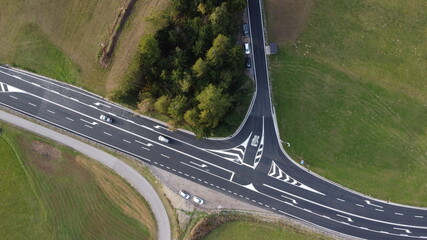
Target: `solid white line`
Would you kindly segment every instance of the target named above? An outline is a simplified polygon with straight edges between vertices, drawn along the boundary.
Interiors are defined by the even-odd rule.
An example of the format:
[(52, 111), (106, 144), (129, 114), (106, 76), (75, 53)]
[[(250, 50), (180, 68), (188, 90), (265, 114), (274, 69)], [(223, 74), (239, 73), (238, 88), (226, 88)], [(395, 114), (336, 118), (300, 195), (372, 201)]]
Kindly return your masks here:
[(19, 99), (17, 97), (10, 95), (8, 96), (14, 99)]
[(169, 156), (162, 154), (160, 155), (166, 158), (171, 158)]
[(84, 126), (92, 129), (93, 127), (85, 124)]
[(55, 114), (55, 112), (50, 110), (48, 110), (46, 111), (52, 114)]
[[(425, 226), (420, 226), (412, 225), (402, 224), (375, 219), (370, 218), (351, 213), (337, 209), (318, 203), (301, 197), (287, 192), (283, 190), (274, 187), (267, 184), (262, 184), (262, 185), (275, 190), (283, 193), (310, 203), (316, 205), (323, 207), (327, 209), (335, 211), (344, 214), (354, 217), (356, 217), (375, 222), (381, 223), (398, 226), (405, 227), (415, 228), (420, 229), (427, 229), (427, 227)], [(281, 200), (271, 196), (264, 194), (262, 195), (264, 195), (269, 197), (278, 201), (282, 201)], [(381, 209), (376, 209), (374, 210), (381, 211), (385, 211)], [(293, 205), (295, 207), (299, 209), (301, 209), (300, 207)]]
[(131, 143), (131, 142), (125, 139), (122, 140), (127, 143)]
[(109, 136), (112, 136), (112, 134), (106, 132), (102, 132), (105, 134)]
[(67, 120), (75, 122), (73, 121), (75, 120), (68, 117), (66, 117)]
[(30, 102), (28, 104), (32, 106), (36, 107), (38, 106)]

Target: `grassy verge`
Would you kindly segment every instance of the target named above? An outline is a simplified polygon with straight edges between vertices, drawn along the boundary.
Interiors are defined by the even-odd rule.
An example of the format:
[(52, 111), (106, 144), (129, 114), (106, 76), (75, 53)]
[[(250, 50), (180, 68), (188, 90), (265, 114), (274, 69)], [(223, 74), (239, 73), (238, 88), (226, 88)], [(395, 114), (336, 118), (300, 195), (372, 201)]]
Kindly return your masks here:
[(145, 19), (166, 6), (168, 1), (162, 0), (142, 0), (138, 2), (120, 37), (111, 65), (105, 69), (100, 67), (96, 60), (101, 47), (101, 43), (106, 43), (116, 15), (127, 0), (107, 1), (100, 2), (96, 1), (70, 0), (65, 2), (45, 0), (20, 0), (14, 1), (0, 0), (1, 9), (0, 34), (0, 63), (12, 63), (17, 66), (34, 72), (77, 85), (96, 93), (104, 95), (118, 83), (124, 74), (131, 57), (136, 50), (139, 40), (143, 34), (150, 30), (150, 24)]
[(290, 33), (278, 31), (278, 24), (291, 24), (291, 21), (274, 10), (280, 6), (284, 8), (292, 1), (281, 1), (269, 0), (267, 5), (271, 41), (278, 39), (281, 53), (271, 57), (273, 91), (279, 127), (282, 139), (291, 143), (291, 147), (286, 149), (296, 161), (304, 159), (312, 170), (332, 180), (361, 192), (383, 199), (407, 204), (427, 206), (427, 194), (425, 182), (427, 142), (427, 107), (425, 103), (427, 99), (427, 87), (425, 80), (427, 60), (423, 57), (427, 49), (420, 39), (427, 37), (427, 33), (423, 30), (427, 24), (427, 19), (424, 13), (427, 8), (425, 1), (412, 1), (404, 6), (395, 1), (320, 1), (300, 11), (308, 16), (294, 31), (300, 31), (301, 35), (293, 39), (284, 39), (281, 35)]
[[(1, 223), (2, 235), (8, 239), (28, 239), (38, 234), (37, 239), (46, 239), (50, 238), (63, 239), (154, 239), (156, 235), (155, 222), (148, 205), (140, 195), (121, 178), (102, 166), (78, 154), (72, 150), (45, 140), (37, 136), (13, 128), (6, 124), (2, 124), (2, 143), (0, 149), (10, 149), (9, 153), (5, 152), (6, 158), (2, 158), (6, 166), (15, 166), (8, 170), (6, 174), (19, 176), (13, 183), (2, 186), (1, 204), (10, 204), (1, 209), (8, 209), (4, 214), (12, 215), (8, 220)], [(28, 196), (16, 194), (16, 189), (23, 189)], [(14, 202), (6, 201), (13, 196)]]
[(191, 240), (201, 239), (206, 240), (227, 240), (231, 239), (238, 240), (252, 240), (267, 239), (271, 240), (288, 239), (293, 239), (297, 240), (302, 239), (314, 239), (318, 240), (323, 239), (332, 239), (324, 235), (318, 233), (310, 232), (295, 225), (287, 224), (283, 222), (270, 219), (269, 220), (251, 216), (236, 214), (216, 214), (214, 215), (210, 215), (200, 219), (186, 239)]

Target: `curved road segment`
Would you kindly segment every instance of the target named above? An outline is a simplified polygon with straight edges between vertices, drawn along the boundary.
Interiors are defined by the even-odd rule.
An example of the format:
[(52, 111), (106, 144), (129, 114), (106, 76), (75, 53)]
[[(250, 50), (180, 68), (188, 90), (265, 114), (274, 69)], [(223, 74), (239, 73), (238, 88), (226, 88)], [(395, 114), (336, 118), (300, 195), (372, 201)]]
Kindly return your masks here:
[[(78, 88), (37, 75), (16, 69), (0, 68), (0, 104), (12, 109), (133, 156), (149, 164), (155, 165), (192, 181), (231, 195), (235, 198), (334, 232), (363, 239), (427, 239), (427, 209), (393, 204), (365, 196), (343, 188), (335, 184), (311, 174), (293, 162), (281, 147), (271, 103), (266, 58), (264, 49), (265, 43), (263, 31), (261, 7), (258, 0), (249, 0), (248, 4), (256, 81), (256, 90), (250, 110), (240, 129), (230, 139), (214, 140), (205, 139), (198, 140), (192, 135), (185, 132), (170, 132), (164, 124), (138, 115), (129, 110), (107, 101), (98, 96)], [(114, 118), (112, 125), (98, 119), (102, 113)], [(167, 137), (171, 140), (168, 144), (158, 140), (159, 134)]]

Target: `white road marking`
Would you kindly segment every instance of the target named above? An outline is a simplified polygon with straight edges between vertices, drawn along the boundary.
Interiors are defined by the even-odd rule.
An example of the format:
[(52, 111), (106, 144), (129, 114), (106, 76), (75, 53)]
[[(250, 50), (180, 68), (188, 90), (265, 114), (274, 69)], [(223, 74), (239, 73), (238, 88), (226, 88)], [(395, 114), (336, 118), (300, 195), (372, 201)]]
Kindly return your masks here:
[(150, 149), (145, 147), (141, 147), (141, 148), (146, 150), (149, 151), (150, 151)]
[(193, 176), (191, 176), (192, 179), (197, 179)]
[(364, 207), (364, 205), (359, 204), (355, 204), (357, 205), (355, 206)]
[(288, 199), (292, 201), (292, 203), (297, 204), (298, 204), (296, 200), (283, 195), (280, 196), (287, 199)]
[(380, 209), (376, 209), (378, 208), (374, 209), (377, 211), (384, 212), (384, 210)]
[[(283, 193), (310, 203), (316, 205), (320, 206), (327, 209), (335, 211), (339, 213), (344, 214), (351, 216), (356, 217), (375, 222), (392, 225), (396, 226), (413, 228), (422, 229), (427, 229), (427, 226), (423, 226), (411, 225), (397, 223), (384, 221), (363, 216), (351, 213), (341, 210), (330, 207), (313, 201), (293, 194), (266, 184), (262, 184), (262, 185), (275, 190)], [(286, 203), (286, 202), (272, 196), (260, 192), (260, 194), (261, 194), (270, 198), (281, 202)], [(295, 205), (293, 205), (293, 206), (299, 209), (303, 209), (302, 208)], [(379, 209), (378, 211), (385, 211), (380, 209)], [(321, 216), (319, 214), (313, 213), (314, 214)]]
[(18, 99), (18, 98), (12, 95), (10, 95), (8, 96), (14, 99)]
[(103, 104), (99, 102), (95, 102), (97, 103), (94, 103), (94, 105), (98, 106), (102, 105), (108, 108), (111, 108), (109, 105)]
[(380, 208), (384, 208), (381, 206), (377, 205), (370, 202), (370, 200), (363, 200), (369, 205), (374, 206)]
[(421, 218), (421, 219), (425, 217), (421, 216), (417, 216), (417, 215), (413, 217), (417, 218)]
[(393, 229), (398, 230), (399, 230), (406, 231), (404, 232), (411, 234), (409, 233), (413, 233), (408, 229), (402, 228), (393, 227)]
[(50, 110), (48, 110), (46, 111), (52, 114), (55, 114), (55, 112)]
[(122, 138), (123, 142), (130, 143), (131, 143), (131, 142), (125, 139), (123, 139)]
[(79, 100), (75, 98), (70, 97), (68, 98), (74, 101), (79, 102), (81, 102)]
[(176, 172), (176, 169), (172, 169), (172, 171)]
[(38, 106), (30, 102), (27, 103), (32, 106), (36, 107)]
[(92, 122), (89, 121), (84, 119), (80, 119), (81, 121), (92, 125), (97, 125), (98, 123), (94, 121)]
[(166, 158), (171, 158), (169, 156), (162, 154), (160, 155)]
[(390, 234), (388, 233), (390, 232), (384, 231), (380, 231), (380, 233)]
[(103, 132), (105, 135), (112, 136), (112, 134), (105, 132)]
[(345, 202), (345, 200), (338, 198), (336, 199), (339, 201)]
[(203, 168), (209, 167), (205, 164), (200, 164), (190, 161), (190, 163)]
[(159, 165), (162, 167), (164, 167), (164, 165), (162, 164)]
[(68, 120), (74, 122), (74, 119), (72, 119), (68, 117), (65, 118)]
[(393, 214), (402, 216), (404, 214), (396, 212)]
[(353, 220), (349, 217), (338, 214), (335, 214), (339, 217), (341, 217), (347, 219), (348, 222), (353, 222)]
[(167, 169), (170, 169), (170, 167), (166, 166)]
[(321, 216), (328, 219), (331, 219), (329, 216), (323, 215)]
[(144, 143), (138, 140), (135, 140), (135, 142), (136, 142), (143, 145), (148, 146), (149, 147), (154, 145), (150, 143)]
[(84, 126), (92, 129), (93, 127), (85, 124)]

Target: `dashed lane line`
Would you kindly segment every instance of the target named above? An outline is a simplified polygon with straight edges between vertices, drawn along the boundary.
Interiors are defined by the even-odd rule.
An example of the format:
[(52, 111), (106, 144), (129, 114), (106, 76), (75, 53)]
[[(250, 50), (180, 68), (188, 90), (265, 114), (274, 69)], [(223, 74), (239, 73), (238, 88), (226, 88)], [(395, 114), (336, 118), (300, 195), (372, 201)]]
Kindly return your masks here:
[(48, 110), (46, 111), (52, 114), (55, 114), (55, 112), (51, 110)]
[(8, 96), (14, 99), (17, 100), (18, 98), (12, 95), (10, 95)]
[(393, 214), (402, 216), (404, 214), (396, 212)]
[(123, 139), (123, 142), (130, 143), (131, 143), (131, 142), (125, 139)]
[(107, 132), (103, 132), (105, 135), (111, 136), (113, 135)]
[(338, 201), (345, 202), (345, 200), (338, 198), (337, 199)]
[(166, 158), (171, 158), (169, 156), (162, 154), (160, 155)]
[(355, 204), (357, 205), (355, 206), (364, 207), (364, 205), (359, 204)]
[(68, 120), (74, 122), (74, 119), (72, 119), (68, 117), (65, 118)]
[(384, 212), (384, 210), (375, 208), (376, 211)]
[(141, 147), (141, 148), (146, 150), (149, 151), (150, 151), (150, 149), (145, 147)]
[(34, 107), (37, 107), (37, 105), (30, 102), (28, 102), (28, 104)]

